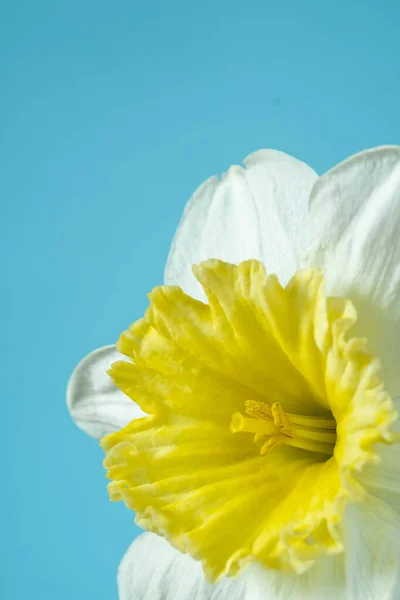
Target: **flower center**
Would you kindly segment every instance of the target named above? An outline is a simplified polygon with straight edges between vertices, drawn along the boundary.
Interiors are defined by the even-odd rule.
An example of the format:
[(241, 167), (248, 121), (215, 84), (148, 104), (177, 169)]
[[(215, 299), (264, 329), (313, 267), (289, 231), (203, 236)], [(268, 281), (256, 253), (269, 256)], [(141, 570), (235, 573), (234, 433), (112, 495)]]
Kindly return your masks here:
[(207, 294), (208, 305), (193, 299), (177, 287), (165, 286), (154, 289), (146, 315), (122, 334), (116, 348), (130, 360), (113, 363), (110, 373), (115, 383), (149, 415), (104, 438), (111, 500), (123, 499), (136, 513), (136, 524), (167, 538), (173, 546), (201, 561), (210, 582), (239, 573), (249, 562), (256, 561), (267, 567), (304, 573), (321, 554), (330, 555), (344, 551), (341, 524), (347, 502), (362, 501), (364, 491), (358, 476), (365, 466), (379, 461), (379, 444), (393, 444), (397, 439), (390, 427), (399, 417), (379, 375), (379, 362), (368, 349), (366, 340), (352, 335), (357, 316), (355, 308), (347, 299), (325, 296), (323, 274), (313, 270), (298, 271), (284, 288), (274, 275), (267, 276), (263, 264), (250, 259), (237, 266), (212, 259), (192, 269)]
[(332, 456), (337, 439), (336, 430), (336, 422), (334, 418), (312, 417), (286, 413), (278, 401), (270, 405), (260, 401), (246, 400), (245, 405), (245, 411), (248, 417), (238, 412), (233, 414), (230, 427), (233, 433), (244, 432), (255, 433), (254, 442), (263, 441), (260, 451), (262, 457), (273, 449), (277, 444), (285, 444), (313, 452)]

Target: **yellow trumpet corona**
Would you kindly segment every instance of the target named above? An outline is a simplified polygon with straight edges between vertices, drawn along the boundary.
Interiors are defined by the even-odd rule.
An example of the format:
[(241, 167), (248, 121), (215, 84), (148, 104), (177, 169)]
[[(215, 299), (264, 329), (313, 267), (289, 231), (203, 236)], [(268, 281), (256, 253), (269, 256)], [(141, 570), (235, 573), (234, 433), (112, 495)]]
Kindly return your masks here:
[(375, 444), (396, 442), (391, 426), (398, 416), (379, 376), (379, 362), (368, 350), (366, 340), (350, 336), (358, 314), (350, 300), (325, 296), (323, 274), (310, 268), (296, 273), (285, 288), (274, 275), (267, 276), (263, 265), (254, 259), (235, 265), (212, 259), (192, 269), (207, 294), (208, 304), (190, 298), (179, 287), (163, 286), (152, 291), (146, 315), (121, 335), (117, 347), (130, 361), (114, 363), (109, 373), (118, 387), (149, 415), (102, 439), (112, 500), (122, 499), (135, 512), (138, 525), (167, 538), (173, 546), (201, 561), (209, 581), (236, 574), (253, 560), (272, 568), (305, 571), (321, 553), (331, 554), (343, 551), (339, 525), (347, 503), (363, 500), (363, 489), (357, 478), (364, 465), (378, 460)]

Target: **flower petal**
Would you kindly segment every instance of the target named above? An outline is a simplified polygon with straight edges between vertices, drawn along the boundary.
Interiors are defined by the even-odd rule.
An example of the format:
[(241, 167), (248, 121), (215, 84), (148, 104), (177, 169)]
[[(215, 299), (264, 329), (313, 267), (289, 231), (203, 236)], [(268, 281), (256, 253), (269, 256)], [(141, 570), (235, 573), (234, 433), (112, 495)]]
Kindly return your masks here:
[(206, 581), (199, 562), (173, 548), (162, 538), (150, 533), (144, 533), (134, 541), (123, 558), (118, 572), (119, 600), (290, 600), (338, 600), (355, 600), (345, 594), (345, 584), (343, 564), (343, 556), (322, 557), (315, 567), (303, 575), (281, 572), (265, 569), (257, 565), (249, 565), (239, 579), (225, 578), (216, 584), (211, 584)]
[(174, 549), (164, 539), (153, 534), (145, 533), (134, 541), (121, 562), (118, 575), (119, 593), (120, 600), (215, 600), (295, 600), (338, 600), (397, 600), (399, 596), (400, 558), (400, 546), (398, 536), (400, 517), (383, 502), (367, 495), (365, 502), (349, 505), (346, 515), (345, 527), (346, 551), (338, 556), (321, 556), (313, 567), (303, 575), (267, 569), (257, 565), (249, 565), (238, 579), (225, 578), (216, 584), (210, 584), (205, 579), (200, 563)]
[(400, 596), (400, 542), (399, 538), (400, 526), (400, 518), (399, 514), (382, 501), (371, 496), (367, 496), (365, 500), (359, 504), (349, 505), (344, 525), (344, 530), (346, 566), (346, 600), (397, 600)]
[(172, 547), (162, 538), (153, 534), (145, 533), (134, 540), (121, 562), (118, 573), (119, 600), (221, 600), (225, 598), (231, 600), (237, 600), (245, 598), (243, 594), (243, 585), (232, 579), (226, 580), (215, 586), (205, 581), (200, 562), (193, 560), (189, 555), (181, 553)]
[[(383, 445), (379, 445), (376, 450), (380, 459), (379, 463), (365, 466), (359, 477), (360, 481), (368, 490), (372, 495), (382, 500), (395, 509), (400, 512), (400, 444), (399, 443), (389, 446)], [(398, 434), (400, 433), (400, 424), (398, 421), (392, 429)], [(395, 406), (398, 412), (400, 411), (400, 399), (395, 400)]]
[(67, 391), (67, 404), (72, 417), (78, 426), (93, 437), (98, 438), (118, 430), (125, 426), (131, 421), (144, 415), (138, 406), (117, 388), (107, 373), (112, 363), (123, 358), (113, 344), (98, 349), (92, 352), (77, 365), (69, 381)]
[(172, 244), (165, 271), (165, 284), (180, 285), (187, 294), (199, 299), (204, 299), (203, 291), (191, 272), (191, 266), (207, 259), (218, 258), (233, 263), (238, 263), (250, 258), (259, 259), (265, 264), (268, 272), (276, 273), (282, 283), (286, 283), (297, 268), (299, 257), (309, 242), (308, 207), (309, 193), (318, 176), (308, 165), (281, 152), (270, 150), (260, 150), (247, 157), (244, 162), (245, 168), (233, 166), (219, 179), (215, 176), (209, 179), (198, 188), (187, 205), (182, 219)]
[(319, 267), (325, 275), (328, 294), (347, 297), (353, 301), (359, 314), (359, 318), (355, 335), (361, 334), (367, 337), (372, 349), (383, 361), (383, 378), (386, 388), (392, 396), (400, 396), (400, 185), (400, 147), (381, 147), (361, 153), (345, 161), (324, 175), (316, 183), (310, 196), (310, 214), (313, 230), (313, 243), (303, 258), (302, 265)]

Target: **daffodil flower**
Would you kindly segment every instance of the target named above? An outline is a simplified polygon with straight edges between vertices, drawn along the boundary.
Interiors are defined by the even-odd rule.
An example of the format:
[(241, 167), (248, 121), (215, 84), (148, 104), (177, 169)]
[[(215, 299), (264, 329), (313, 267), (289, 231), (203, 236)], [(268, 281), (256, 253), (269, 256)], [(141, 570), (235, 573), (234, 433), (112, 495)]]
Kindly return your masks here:
[(136, 524), (148, 531), (135, 540), (121, 563), (118, 579), (121, 600), (241, 600), (395, 600), (400, 598), (400, 462), (397, 406), (400, 395), (400, 147), (383, 147), (357, 154), (319, 178), (307, 165), (278, 151), (262, 150), (245, 159), (243, 167), (233, 166), (221, 179), (211, 178), (196, 191), (186, 208), (171, 248), (165, 272), (165, 285), (153, 289), (146, 314), (121, 334), (117, 345), (96, 350), (78, 365), (67, 389), (70, 410), (79, 427), (102, 440), (111, 500), (121, 500), (136, 513)]

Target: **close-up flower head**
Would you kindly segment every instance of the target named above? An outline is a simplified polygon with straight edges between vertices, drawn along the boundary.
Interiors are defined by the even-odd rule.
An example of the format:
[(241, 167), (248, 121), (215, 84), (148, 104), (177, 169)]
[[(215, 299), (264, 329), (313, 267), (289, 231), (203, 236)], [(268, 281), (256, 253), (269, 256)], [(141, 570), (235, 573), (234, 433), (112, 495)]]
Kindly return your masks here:
[(73, 372), (66, 391), (69, 410), (78, 427), (101, 442), (110, 500), (123, 502), (133, 513), (132, 520), (144, 531), (128, 548), (118, 570), (119, 600), (398, 600), (400, 596), (400, 293), (400, 146), (382, 146), (358, 153), (320, 176), (308, 165), (278, 150), (258, 150), (220, 176), (207, 179), (190, 198), (173, 239), (163, 281), (148, 294), (149, 304), (143, 315), (133, 314), (124, 331), (84, 358)]

